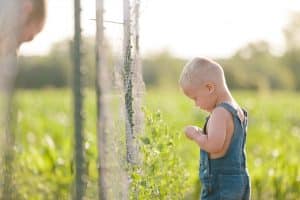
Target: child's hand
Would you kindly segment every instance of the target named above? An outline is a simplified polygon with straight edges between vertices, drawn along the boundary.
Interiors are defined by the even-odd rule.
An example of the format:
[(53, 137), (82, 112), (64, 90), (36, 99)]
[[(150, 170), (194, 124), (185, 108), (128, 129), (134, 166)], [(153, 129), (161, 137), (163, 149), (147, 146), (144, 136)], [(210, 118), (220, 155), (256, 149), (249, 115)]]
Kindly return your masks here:
[(193, 140), (197, 137), (197, 135), (201, 133), (202, 131), (199, 127), (195, 126), (186, 126), (184, 131), (186, 136), (190, 139)]

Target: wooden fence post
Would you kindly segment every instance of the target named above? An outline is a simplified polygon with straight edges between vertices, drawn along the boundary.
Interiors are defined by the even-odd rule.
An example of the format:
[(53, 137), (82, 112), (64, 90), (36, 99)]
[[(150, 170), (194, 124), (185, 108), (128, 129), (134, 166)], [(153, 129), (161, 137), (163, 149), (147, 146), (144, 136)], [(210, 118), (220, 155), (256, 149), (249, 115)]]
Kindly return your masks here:
[(74, 0), (74, 17), (75, 21), (74, 22), (75, 26), (74, 43), (74, 52), (73, 56), (74, 62), (74, 80), (73, 84), (74, 106), (74, 137), (75, 141), (74, 150), (75, 156), (74, 154), (75, 162), (75, 190), (73, 198), (77, 200), (82, 200), (84, 197), (86, 186), (86, 167), (84, 143), (83, 124), (83, 120), (84, 116), (83, 111), (83, 84), (81, 60), (81, 39), (82, 41), (81, 34), (81, 4), (81, 0)]

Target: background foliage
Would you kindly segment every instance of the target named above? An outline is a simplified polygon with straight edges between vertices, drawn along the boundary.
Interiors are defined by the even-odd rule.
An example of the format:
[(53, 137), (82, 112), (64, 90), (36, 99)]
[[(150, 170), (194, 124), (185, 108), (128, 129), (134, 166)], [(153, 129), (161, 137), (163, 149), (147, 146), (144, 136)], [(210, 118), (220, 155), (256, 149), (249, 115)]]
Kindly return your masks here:
[[(295, 13), (284, 30), (285, 42), (285, 49), (281, 52), (275, 52), (270, 44), (264, 41), (257, 41), (240, 48), (236, 53), (227, 58), (216, 58), (224, 67), (229, 87), (235, 90), (234, 95), (240, 104), (249, 111), (249, 132), (247, 146), (248, 163), (253, 191), (253, 199), (297, 199), (300, 195), (300, 169), (299, 165), (300, 143), (299, 91), (300, 87), (300, 14)], [(72, 190), (73, 170), (73, 154), (72, 150), (73, 140), (72, 111), (71, 92), (66, 88), (70, 86), (72, 78), (71, 73), (72, 67), (70, 53), (72, 41), (66, 40), (55, 44), (48, 55), (42, 56), (21, 57), (19, 61), (21, 67), (17, 83), (19, 90), (16, 97), (17, 119), (14, 176), (18, 199), (69, 199)], [(198, 199), (201, 186), (198, 180), (198, 170), (199, 148), (184, 137), (182, 132), (184, 125), (191, 124), (202, 126), (206, 115), (193, 107), (192, 103), (177, 90), (180, 71), (186, 60), (173, 56), (168, 50), (143, 56), (143, 74), (148, 91), (145, 97), (145, 103), (146, 123), (145, 132), (140, 139), (143, 158), (141, 165), (133, 170), (131, 175), (132, 181), (131, 198), (150, 199)], [(86, 199), (94, 199), (97, 194), (96, 110), (95, 105), (95, 94), (88, 89), (85, 104), (87, 111), (85, 125), (86, 145), (88, 166)], [(93, 38), (86, 38), (84, 52), (85, 58), (84, 62), (87, 86), (93, 89), (95, 80), (94, 45)], [(113, 66), (119, 63), (109, 48), (107, 48), (109, 56), (108, 64)], [(25, 90), (23, 89), (36, 89), (48, 88), (44, 90)]]

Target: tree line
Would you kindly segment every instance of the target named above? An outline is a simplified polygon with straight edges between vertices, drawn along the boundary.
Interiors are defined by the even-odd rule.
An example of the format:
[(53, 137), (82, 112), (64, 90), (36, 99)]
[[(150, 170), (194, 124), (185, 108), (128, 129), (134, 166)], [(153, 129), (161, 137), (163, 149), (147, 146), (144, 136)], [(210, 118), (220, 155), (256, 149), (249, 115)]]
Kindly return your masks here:
[[(221, 63), (224, 69), (229, 87), (233, 89), (264, 90), (264, 89), (285, 90), (300, 90), (300, 23), (300, 13), (294, 13), (289, 22), (283, 31), (285, 39), (285, 50), (279, 55), (274, 54), (272, 46), (267, 41), (256, 41), (248, 44), (242, 47), (231, 56), (227, 58), (213, 58)], [(72, 80), (71, 71), (72, 70), (71, 57), (72, 41), (66, 40), (55, 44), (47, 55), (43, 56), (22, 57), (19, 59), (20, 67), (20, 72), (17, 81), (17, 87), (22, 88), (41, 88), (48, 87), (63, 88), (69, 86)], [(167, 51), (163, 51), (147, 55), (142, 58), (143, 76), (147, 87), (160, 87), (165, 86), (178, 87), (178, 77), (183, 66), (186, 61), (185, 59), (176, 57)], [(87, 86), (94, 87), (95, 79), (94, 42), (94, 38), (84, 38), (84, 51), (85, 57), (83, 64), (85, 67), (85, 82)], [(108, 64), (112, 65), (119, 63), (108, 48), (107, 50), (110, 57)]]

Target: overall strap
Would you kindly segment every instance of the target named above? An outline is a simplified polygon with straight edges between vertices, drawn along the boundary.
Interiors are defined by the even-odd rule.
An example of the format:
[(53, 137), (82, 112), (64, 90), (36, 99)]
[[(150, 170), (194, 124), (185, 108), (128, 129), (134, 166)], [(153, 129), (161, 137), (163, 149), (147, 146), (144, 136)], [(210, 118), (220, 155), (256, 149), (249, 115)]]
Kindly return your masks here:
[(210, 117), (209, 115), (208, 117), (206, 117), (205, 123), (203, 128), (203, 132), (206, 136), (207, 134), (207, 127), (208, 121)]
[(246, 128), (247, 124), (247, 112), (244, 110), (243, 109), (244, 115), (244, 119), (242, 122), (238, 114), (238, 112), (231, 104), (224, 102), (223, 102), (218, 105), (216, 106), (219, 107), (219, 106), (222, 107), (232, 114), (233, 118), (236, 118), (243, 128)]
[(246, 129), (247, 129), (248, 123), (248, 114), (246, 110), (244, 109), (242, 109), (242, 110), (244, 114), (244, 119), (243, 124), (245, 128)]
[(233, 116), (237, 116), (238, 118), (238, 114), (237, 111), (231, 104), (224, 102), (221, 103), (216, 106), (218, 107), (222, 107), (232, 114)]

